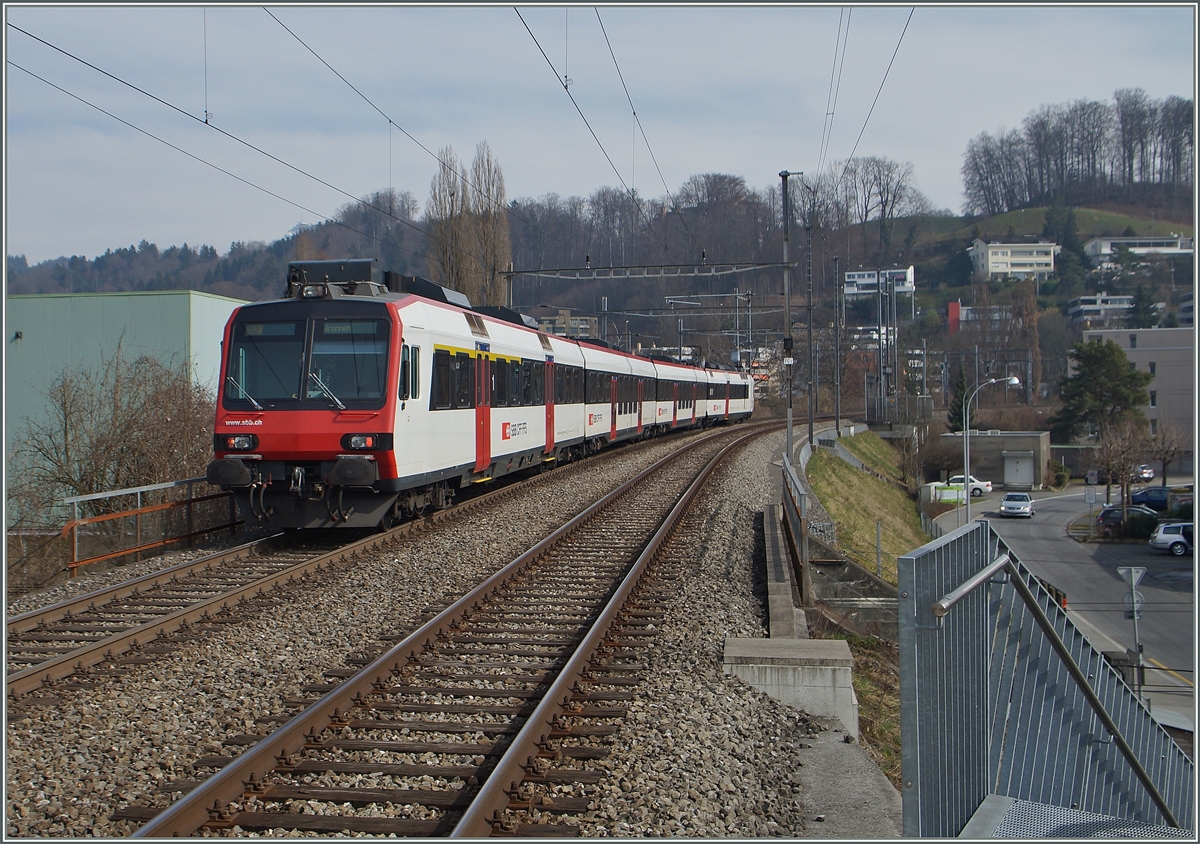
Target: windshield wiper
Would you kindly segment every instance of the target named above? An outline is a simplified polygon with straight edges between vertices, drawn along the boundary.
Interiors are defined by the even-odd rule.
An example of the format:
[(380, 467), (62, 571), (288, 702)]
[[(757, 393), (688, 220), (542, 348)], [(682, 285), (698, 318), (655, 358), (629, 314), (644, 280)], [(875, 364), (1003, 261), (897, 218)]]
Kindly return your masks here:
[(236, 381), (233, 376), (227, 376), (227, 381), (235, 387), (240, 393), (242, 398), (248, 399), (256, 410), (263, 411), (263, 406), (250, 395), (241, 384)]
[(346, 407), (342, 402), (316, 374), (315, 372), (310, 372), (309, 377), (315, 382), (317, 386), (324, 395), (334, 402), (338, 409), (345, 411)]

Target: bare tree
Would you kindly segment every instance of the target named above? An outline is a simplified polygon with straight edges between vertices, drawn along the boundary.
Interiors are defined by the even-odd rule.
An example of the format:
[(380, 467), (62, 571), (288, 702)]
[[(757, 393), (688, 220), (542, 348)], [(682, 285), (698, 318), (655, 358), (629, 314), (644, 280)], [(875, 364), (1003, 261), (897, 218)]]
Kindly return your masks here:
[(478, 290), (476, 304), (507, 304), (501, 273), (506, 270), (512, 259), (512, 249), (506, 205), (505, 185), (503, 175), (486, 141), (481, 141), (477, 146), (475, 157), (472, 164), (471, 197), (475, 235), (473, 239), (477, 252), (476, 266), (478, 277), (472, 287)]
[(470, 198), (466, 177), (452, 148), (446, 147), (439, 151), (439, 168), (431, 183), (427, 213), (430, 244), (429, 270), (435, 282), (468, 294), (471, 253), (471, 236), (468, 218), (471, 209)]
[[(9, 458), (7, 512), (9, 529), (60, 527), (66, 515), (60, 505), (64, 498), (201, 476), (211, 456), (214, 409), (212, 393), (192, 382), (189, 366), (169, 366), (149, 356), (129, 361), (118, 348), (114, 355), (92, 368), (62, 370), (45, 393), (45, 415), (24, 419)], [(24, 582), (41, 582), (45, 579), (22, 569), (27, 562), (19, 555), (9, 558), (8, 572)], [(113, 511), (113, 504), (99, 501), (83, 503), (80, 515), (89, 516)], [(51, 565), (50, 575), (59, 570)]]
[(1124, 414), (1110, 421), (1102, 427), (1096, 442), (1095, 451), (1098, 467), (1106, 477), (1106, 501), (1111, 501), (1111, 490), (1115, 480), (1120, 490), (1120, 503), (1127, 506), (1134, 467), (1138, 464), (1147, 447), (1146, 420), (1137, 418), (1130, 414)]
[(1148, 173), (1151, 137), (1154, 120), (1153, 109), (1150, 99), (1143, 89), (1119, 89), (1114, 93), (1117, 136), (1117, 151), (1120, 169), (1121, 182), (1131, 194), (1135, 182), (1143, 181)]
[(1151, 458), (1161, 463), (1161, 483), (1163, 487), (1167, 486), (1168, 467), (1175, 462), (1188, 450), (1190, 445), (1189, 438), (1185, 437), (1181, 429), (1174, 423), (1169, 420), (1158, 420), (1156, 432), (1150, 437), (1148, 452)]

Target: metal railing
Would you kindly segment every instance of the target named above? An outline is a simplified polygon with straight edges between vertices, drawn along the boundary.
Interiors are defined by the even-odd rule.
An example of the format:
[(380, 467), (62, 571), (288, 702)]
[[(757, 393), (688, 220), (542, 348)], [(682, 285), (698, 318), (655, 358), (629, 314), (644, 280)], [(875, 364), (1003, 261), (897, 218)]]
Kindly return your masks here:
[(901, 712), (904, 836), (956, 837), (986, 797), (996, 795), (1151, 824), (1192, 827), (1194, 766), (1105, 659), (1072, 623), (1057, 599), (1013, 555), (985, 521), (978, 520), (899, 558)]
[[(82, 566), (133, 554), (139, 560), (143, 552), (225, 529), (235, 529), (240, 523), (232, 494), (225, 492), (195, 497), (195, 485), (208, 482), (201, 477), (65, 498), (62, 503), (71, 506), (71, 518), (61, 530), (60, 537), (70, 538), (70, 557), (67, 567), (74, 578)], [(105, 500), (129, 495), (135, 500), (135, 507), (127, 510), (80, 518), (80, 504)], [(185, 486), (186, 498), (143, 506), (144, 496), (156, 492), (164, 492)], [(87, 556), (81, 557), (81, 541), (86, 548)]]
[[(783, 483), (781, 504), (784, 516), (785, 536), (792, 546), (791, 558), (798, 561), (798, 583), (802, 606), (812, 606), (814, 599), (812, 588), (808, 540), (810, 523), (808, 519), (807, 494), (787, 453), (783, 454)], [(806, 443), (801, 451), (805, 464), (809, 454), (805, 451), (809, 448)]]

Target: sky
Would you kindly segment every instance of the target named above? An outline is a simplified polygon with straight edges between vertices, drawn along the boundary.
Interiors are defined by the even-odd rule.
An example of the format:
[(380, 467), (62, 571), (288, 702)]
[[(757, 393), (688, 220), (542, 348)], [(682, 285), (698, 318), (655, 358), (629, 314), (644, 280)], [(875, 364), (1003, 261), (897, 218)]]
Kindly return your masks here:
[(508, 199), (588, 196), (600, 187), (631, 188), (646, 197), (666, 197), (697, 173), (732, 173), (759, 191), (778, 184), (781, 169), (812, 174), (850, 157), (879, 156), (913, 164), (915, 185), (939, 208), (962, 210), (961, 159), (971, 137), (1015, 128), (1039, 106), (1088, 99), (1110, 102), (1117, 88), (1143, 88), (1151, 98), (1195, 97), (1196, 5), (1058, 6), (741, 5), (499, 6), (5, 5), (4, 250), (33, 264), (60, 256), (94, 256), (147, 239), (159, 246), (208, 244), (224, 255), (233, 241), (273, 241), (298, 225), (320, 222), (354, 199), (388, 187), (411, 192), (424, 208), (441, 148), (468, 163), (484, 140), (503, 171)]

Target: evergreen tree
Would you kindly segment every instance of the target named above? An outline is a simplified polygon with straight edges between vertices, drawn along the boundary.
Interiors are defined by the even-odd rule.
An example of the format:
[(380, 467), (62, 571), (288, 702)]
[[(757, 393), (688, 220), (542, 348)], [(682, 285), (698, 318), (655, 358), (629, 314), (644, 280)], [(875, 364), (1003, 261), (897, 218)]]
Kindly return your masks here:
[[(963, 405), (968, 396), (968, 387), (965, 367), (960, 367), (959, 376), (954, 386), (947, 416), (948, 427), (951, 432), (958, 432), (962, 430), (963, 416)], [(975, 427), (975, 408), (971, 407), (967, 422), (969, 430)]]
[(1152, 293), (1140, 284), (1136, 287), (1127, 321), (1129, 328), (1151, 328), (1158, 322), (1158, 313)]
[(1099, 430), (1125, 416), (1144, 418), (1139, 406), (1148, 405), (1149, 397), (1146, 388), (1153, 378), (1148, 372), (1140, 372), (1131, 366), (1124, 351), (1112, 340), (1079, 342), (1069, 353), (1074, 370), (1063, 382), (1060, 393), (1065, 405), (1049, 420), (1052, 443), (1068, 444), (1081, 434)]

